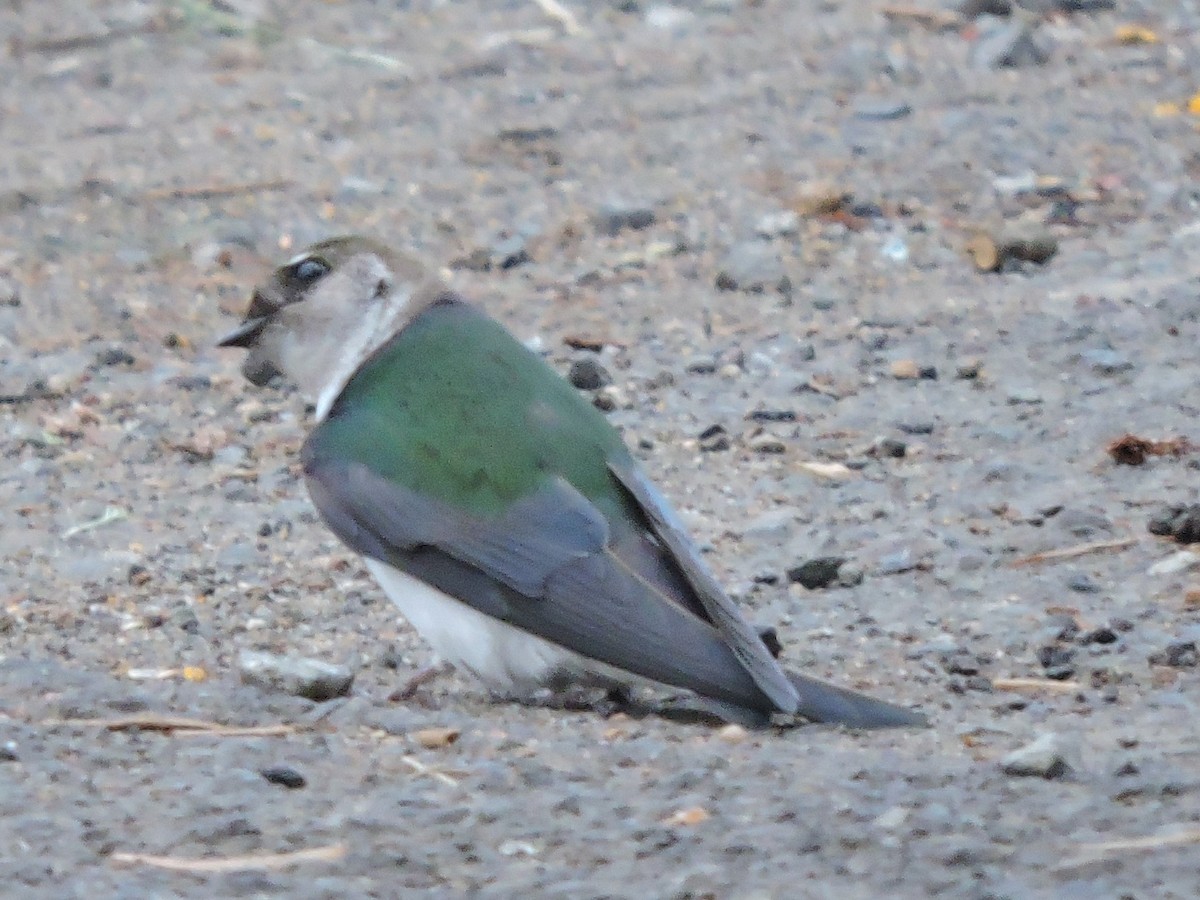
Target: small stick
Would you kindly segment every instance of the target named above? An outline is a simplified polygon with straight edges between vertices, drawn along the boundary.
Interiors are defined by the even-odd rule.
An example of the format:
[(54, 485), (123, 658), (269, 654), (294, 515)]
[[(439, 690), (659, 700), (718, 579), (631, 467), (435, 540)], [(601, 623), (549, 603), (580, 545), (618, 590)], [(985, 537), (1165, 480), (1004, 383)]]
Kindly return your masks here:
[(220, 736), (280, 736), (295, 733), (296, 726), (283, 724), (263, 726), (228, 726), (202, 720), (178, 717), (147, 715), (133, 715), (108, 719), (66, 719), (47, 722), (54, 725), (100, 727), (110, 731), (136, 730), (159, 731), (164, 733), (197, 734), (208, 734)]
[(883, 7), (881, 12), (886, 18), (903, 21), (907, 20), (931, 29), (946, 30), (958, 27), (964, 24), (961, 16), (952, 12), (937, 10), (928, 10), (909, 6), (892, 5)]
[(25, 53), (37, 53), (54, 54), (104, 46), (117, 40), (144, 34), (152, 34), (162, 29), (157, 21), (150, 20), (138, 25), (114, 29), (105, 32), (73, 35), (68, 37), (44, 39), (29, 42), (15, 37), (10, 43), (10, 50), (13, 56), (19, 56)]
[(1134, 851), (1151, 850), (1200, 844), (1200, 829), (1189, 829), (1181, 832), (1081, 845), (1082, 853), (1059, 864), (1056, 868), (1062, 870), (1075, 868), (1096, 862), (1117, 853)]
[(1013, 678), (996, 678), (991, 680), (992, 689), (1018, 692), (1043, 690), (1057, 693), (1071, 693), (1082, 689), (1082, 685), (1076, 681), (1060, 681), (1049, 679), (1015, 677)]
[(1042, 562), (1055, 561), (1101, 552), (1124, 549), (1138, 543), (1138, 538), (1127, 538), (1096, 542), (1041, 552), (1013, 560), (1010, 565), (1015, 568)]
[(458, 781), (445, 773), (426, 765), (414, 757), (406, 755), (401, 757), (401, 761), (411, 769), (418, 775), (426, 775), (435, 779), (449, 786), (454, 787), (458, 787)]
[(109, 858), (115, 863), (129, 865), (145, 865), (172, 871), (202, 873), (224, 873), (247, 870), (287, 868), (301, 863), (337, 861), (346, 855), (346, 846), (340, 843), (321, 847), (289, 852), (213, 858), (183, 858), (124, 852), (113, 852)]
[(272, 180), (223, 185), (219, 184), (153, 189), (143, 195), (146, 200), (181, 199), (214, 199), (244, 194), (279, 191), (292, 186), (291, 180), (276, 179)]

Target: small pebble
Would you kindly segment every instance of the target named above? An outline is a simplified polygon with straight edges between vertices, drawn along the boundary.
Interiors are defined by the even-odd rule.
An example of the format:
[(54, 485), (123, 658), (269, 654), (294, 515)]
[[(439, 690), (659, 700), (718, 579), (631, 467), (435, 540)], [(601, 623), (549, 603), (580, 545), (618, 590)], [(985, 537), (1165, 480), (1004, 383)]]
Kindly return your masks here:
[(354, 674), (348, 667), (331, 664), (320, 660), (255, 651), (245, 651), (239, 656), (238, 665), (242, 679), (245, 683), (316, 701), (325, 701), (348, 694), (353, 683)]
[(715, 424), (704, 430), (699, 436), (700, 450), (707, 452), (718, 452), (728, 450), (730, 446), (729, 436), (725, 428), (719, 424)]
[(303, 788), (307, 783), (305, 777), (291, 767), (278, 766), (261, 769), (260, 773), (268, 782), (292, 789)]
[(779, 454), (784, 453), (786, 449), (786, 445), (783, 440), (771, 434), (764, 432), (753, 436), (748, 440), (747, 445), (753, 451), (764, 454)]
[(717, 737), (724, 742), (732, 744), (736, 744), (744, 742), (748, 736), (748, 732), (746, 728), (736, 723), (731, 723), (720, 728), (717, 733)]
[(581, 390), (596, 390), (612, 383), (611, 376), (604, 366), (592, 356), (575, 359), (569, 367), (568, 378), (572, 385)]
[(1071, 770), (1063, 751), (1060, 738), (1054, 733), (1048, 732), (1026, 745), (1013, 751), (1004, 757), (1000, 766), (1006, 775), (1021, 777), (1040, 777), (1050, 780), (1063, 779)]
[(615, 236), (624, 230), (643, 230), (655, 224), (657, 217), (653, 208), (643, 205), (614, 202), (602, 206), (592, 219), (598, 232), (607, 236)]
[(788, 569), (786, 575), (790, 582), (797, 583), (810, 590), (814, 590), (827, 587), (834, 583), (838, 576), (839, 569), (846, 561), (846, 557), (822, 557), (812, 559)]

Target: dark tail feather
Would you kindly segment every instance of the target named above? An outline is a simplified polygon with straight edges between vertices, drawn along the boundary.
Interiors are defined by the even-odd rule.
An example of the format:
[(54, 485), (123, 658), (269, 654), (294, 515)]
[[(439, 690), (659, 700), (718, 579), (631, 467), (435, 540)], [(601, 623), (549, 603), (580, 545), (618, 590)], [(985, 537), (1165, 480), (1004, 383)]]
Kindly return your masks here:
[(799, 695), (797, 714), (813, 721), (832, 724), (840, 724), (855, 728), (926, 727), (929, 722), (923, 714), (803, 675), (788, 670), (787, 675)]

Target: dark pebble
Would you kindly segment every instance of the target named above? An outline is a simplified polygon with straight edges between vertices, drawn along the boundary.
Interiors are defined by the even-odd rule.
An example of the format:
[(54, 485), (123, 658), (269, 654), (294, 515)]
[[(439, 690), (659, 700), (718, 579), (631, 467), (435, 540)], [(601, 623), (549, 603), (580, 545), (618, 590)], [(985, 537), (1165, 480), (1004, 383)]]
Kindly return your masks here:
[(881, 458), (905, 458), (907, 451), (907, 446), (905, 442), (894, 438), (882, 438), (875, 446), (874, 451), (874, 455)]
[(595, 390), (612, 383), (611, 375), (599, 361), (591, 357), (583, 357), (572, 362), (569, 368), (568, 378), (572, 385), (581, 390)]
[(611, 204), (601, 208), (593, 218), (597, 231), (607, 236), (614, 236), (624, 230), (643, 230), (653, 225), (657, 220), (655, 210), (646, 206)]
[(128, 351), (121, 347), (110, 347), (97, 354), (96, 361), (96, 365), (101, 367), (124, 366), (131, 366), (136, 362), (135, 357)]
[(773, 410), (765, 409), (752, 411), (748, 416), (751, 421), (760, 422), (792, 422), (796, 421), (796, 412), (789, 410)]
[(298, 772), (290, 767), (281, 766), (260, 769), (260, 773), (269, 783), (280, 785), (290, 789), (296, 789), (304, 787), (307, 783), (305, 778)]
[(382, 655), (380, 661), (384, 667), (393, 670), (398, 670), (403, 664), (403, 660), (402, 655), (397, 648), (393, 646), (388, 648)]
[(935, 426), (933, 422), (927, 421), (915, 421), (898, 423), (899, 429), (906, 434), (915, 435), (928, 435), (933, 433)]
[(1114, 643), (1119, 639), (1117, 632), (1110, 626), (1106, 625), (1095, 629), (1082, 635), (1079, 640), (1083, 644), (1097, 644), (1106, 645)]
[(776, 629), (772, 627), (760, 630), (759, 635), (764, 645), (773, 658), (779, 658), (783, 648), (777, 634)]
[(1178, 640), (1170, 643), (1165, 650), (1151, 655), (1149, 660), (1152, 665), (1161, 665), (1178, 668), (1195, 668), (1198, 662), (1196, 642), (1188, 640)]
[(970, 654), (965, 652), (959, 652), (948, 657), (944, 660), (943, 665), (946, 671), (951, 674), (970, 676), (978, 675), (980, 671), (978, 660)]
[(169, 383), (173, 386), (185, 391), (198, 391), (211, 389), (212, 385), (211, 379), (207, 376), (201, 375), (194, 375), (190, 376), (180, 376), (170, 379)]
[(494, 265), (501, 270), (508, 270), (529, 262), (531, 258), (526, 248), (525, 237), (515, 235), (501, 240), (494, 244), (491, 250), (491, 256)]
[(818, 589), (827, 587), (837, 579), (839, 569), (847, 560), (843, 557), (824, 557), (813, 559), (788, 569), (786, 573), (789, 582), (798, 583), (810, 590)]
[(1069, 578), (1067, 582), (1067, 587), (1071, 590), (1081, 593), (1097, 593), (1100, 589), (1099, 585), (1087, 575), (1083, 573), (1076, 573)]
[(1074, 653), (1073, 649), (1056, 645), (1048, 645), (1040, 648), (1037, 652), (1038, 661), (1046, 670), (1067, 666), (1071, 663)]
[(730, 440), (725, 428), (719, 424), (715, 424), (704, 430), (699, 436), (700, 450), (707, 452), (716, 452), (728, 450), (730, 446)]

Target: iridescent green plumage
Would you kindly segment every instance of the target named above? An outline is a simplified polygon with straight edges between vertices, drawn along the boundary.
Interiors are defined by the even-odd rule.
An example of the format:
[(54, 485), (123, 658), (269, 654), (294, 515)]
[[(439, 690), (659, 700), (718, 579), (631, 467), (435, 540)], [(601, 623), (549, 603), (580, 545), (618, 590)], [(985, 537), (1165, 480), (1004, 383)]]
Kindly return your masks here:
[(313, 437), (315, 455), (330, 453), (365, 463), (390, 480), (474, 514), (495, 517), (511, 503), (538, 490), (552, 475), (560, 475), (593, 503), (613, 522), (635, 512), (609, 472), (609, 464), (629, 456), (618, 432), (577, 391), (497, 323), (464, 304), (455, 302), (431, 306), (381, 349), (352, 378)]

